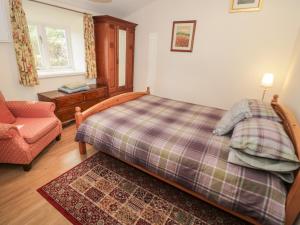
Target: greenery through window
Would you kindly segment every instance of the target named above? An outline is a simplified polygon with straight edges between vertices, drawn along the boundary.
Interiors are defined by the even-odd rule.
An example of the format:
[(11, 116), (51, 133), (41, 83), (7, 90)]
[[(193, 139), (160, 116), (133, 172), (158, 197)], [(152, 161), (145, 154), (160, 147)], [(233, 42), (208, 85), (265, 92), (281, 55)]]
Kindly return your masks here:
[(37, 26), (34, 26), (30, 25), (29, 28), (30, 36), (34, 54), (35, 58), (36, 66), (39, 68), (43, 67), (42, 66), (42, 59), (41, 48), (39, 40), (38, 29), (37, 31)]
[(72, 56), (70, 44), (69, 34), (67, 29), (33, 24), (29, 24), (29, 31), (34, 54), (37, 67), (39, 71), (57, 71), (69, 69), (73, 68), (71, 57)]

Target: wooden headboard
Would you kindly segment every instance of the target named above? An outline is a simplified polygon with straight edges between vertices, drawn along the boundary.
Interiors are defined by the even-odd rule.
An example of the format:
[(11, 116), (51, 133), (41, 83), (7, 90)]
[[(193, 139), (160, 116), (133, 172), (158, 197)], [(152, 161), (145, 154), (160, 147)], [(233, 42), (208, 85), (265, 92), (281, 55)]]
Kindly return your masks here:
[[(300, 126), (296, 119), (294, 115), (290, 110), (283, 106), (278, 103), (279, 96), (275, 95), (272, 100), (271, 104), (276, 113), (281, 117), (283, 121), (283, 125), (293, 144), (295, 148), (295, 151), (299, 160), (300, 160)], [(300, 212), (300, 169), (295, 174), (295, 180), (289, 190), (286, 202), (286, 225), (292, 225), (295, 221)]]
[(278, 101), (279, 97), (280, 96), (276, 95), (273, 98), (272, 103), (271, 103), (273, 108), (278, 115), (282, 118), (284, 127), (287, 133), (291, 139), (294, 145), (296, 153), (299, 159), (300, 159), (300, 127), (294, 115), (290, 110), (285, 107), (281, 105), (280, 105)]

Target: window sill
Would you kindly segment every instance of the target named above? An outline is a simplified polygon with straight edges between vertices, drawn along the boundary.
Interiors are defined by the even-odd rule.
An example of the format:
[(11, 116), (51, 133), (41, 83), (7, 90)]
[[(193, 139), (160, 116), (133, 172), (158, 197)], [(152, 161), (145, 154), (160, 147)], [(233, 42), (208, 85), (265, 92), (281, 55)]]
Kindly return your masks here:
[(85, 76), (86, 74), (86, 72), (80, 71), (62, 71), (48, 72), (50, 71), (44, 72), (38, 71), (38, 78), (41, 79), (55, 78), (60, 77), (78, 76)]

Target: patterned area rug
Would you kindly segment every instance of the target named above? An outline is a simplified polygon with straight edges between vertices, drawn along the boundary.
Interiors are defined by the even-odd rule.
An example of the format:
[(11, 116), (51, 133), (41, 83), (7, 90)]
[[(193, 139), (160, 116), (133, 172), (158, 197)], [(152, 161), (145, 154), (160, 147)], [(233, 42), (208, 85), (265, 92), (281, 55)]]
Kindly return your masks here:
[(197, 225), (207, 224), (214, 225), (220, 224), (237, 225), (246, 223), (206, 203), (195, 198), (128, 165), (102, 153), (97, 153), (77, 166), (37, 190), (38, 192), (70, 221), (74, 224), (101, 225)]

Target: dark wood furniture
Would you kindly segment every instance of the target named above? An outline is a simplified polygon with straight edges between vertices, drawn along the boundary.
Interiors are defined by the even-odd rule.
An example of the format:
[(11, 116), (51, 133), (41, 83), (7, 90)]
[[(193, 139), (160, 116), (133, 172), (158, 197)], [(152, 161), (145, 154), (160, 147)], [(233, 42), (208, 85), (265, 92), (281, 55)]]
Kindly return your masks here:
[(67, 94), (59, 91), (51, 91), (37, 94), (39, 101), (53, 102), (56, 106), (55, 115), (61, 120), (63, 124), (65, 124), (74, 120), (75, 107), (78, 106), (83, 109), (87, 109), (96, 104), (108, 98), (108, 91), (106, 86), (89, 85), (91, 90), (79, 92), (71, 94)]
[(97, 68), (97, 85), (108, 85), (109, 96), (112, 96), (132, 91), (133, 89), (134, 58), (135, 29), (137, 24), (109, 16), (94, 16), (96, 60)]

